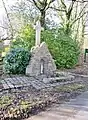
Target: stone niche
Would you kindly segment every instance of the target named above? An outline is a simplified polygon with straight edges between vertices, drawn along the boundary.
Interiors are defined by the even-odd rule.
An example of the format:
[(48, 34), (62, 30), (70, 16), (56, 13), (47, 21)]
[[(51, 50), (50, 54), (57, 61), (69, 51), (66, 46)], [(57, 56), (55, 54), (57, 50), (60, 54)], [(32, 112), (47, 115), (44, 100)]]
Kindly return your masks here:
[(34, 47), (34, 48), (31, 53), (32, 57), (31, 55), (31, 59), (29, 63), (29, 64), (26, 69), (26, 75), (33, 76), (37, 76), (44, 75), (48, 77), (49, 76), (53, 76), (53, 75), (56, 70), (56, 66), (53, 59), (52, 58), (52, 57), (45, 42), (43, 42), (39, 45), (41, 46), (38, 46)]

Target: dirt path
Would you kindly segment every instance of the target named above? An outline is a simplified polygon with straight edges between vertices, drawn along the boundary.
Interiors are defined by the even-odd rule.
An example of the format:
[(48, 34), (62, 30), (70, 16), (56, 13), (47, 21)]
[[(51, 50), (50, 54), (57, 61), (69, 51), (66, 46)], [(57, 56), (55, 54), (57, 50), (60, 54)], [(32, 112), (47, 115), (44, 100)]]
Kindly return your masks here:
[(48, 110), (44, 112), (42, 112), (35, 116), (31, 117), (28, 119), (25, 120), (88, 120), (88, 92), (86, 92), (84, 93), (76, 98), (77, 99), (69, 100), (71, 101), (64, 104), (60, 105), (57, 104), (53, 106)]

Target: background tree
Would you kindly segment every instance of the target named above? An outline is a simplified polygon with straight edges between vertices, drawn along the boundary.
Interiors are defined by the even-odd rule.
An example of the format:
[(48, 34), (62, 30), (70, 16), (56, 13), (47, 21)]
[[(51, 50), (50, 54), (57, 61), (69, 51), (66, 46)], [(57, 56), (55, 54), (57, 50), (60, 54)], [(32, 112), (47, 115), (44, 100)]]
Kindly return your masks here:
[(2, 3), (7, 17), (10, 30), (11, 36), (12, 39), (13, 37), (13, 29), (9, 15), (6, 5), (4, 1), (5, 0), (2, 0)]
[[(77, 62), (79, 54), (79, 46), (77, 41), (81, 41), (81, 44), (84, 39), (85, 29), (86, 18), (87, 12), (87, 7), (88, 3), (86, 2), (81, 2), (73, 0), (65, 2), (65, 0), (57, 0), (57, 2), (53, 0), (26, 0), (24, 1), (22, 0), (14, 4), (14, 6), (11, 6), (11, 8), (9, 12), (9, 17), (12, 25), (15, 32), (14, 36), (15, 40), (12, 43), (11, 48), (16, 49), (14, 48), (21, 47), (28, 50), (29, 51), (34, 44), (35, 40), (35, 31), (33, 28), (33, 26), (38, 17), (39, 20), (39, 14), (40, 16), (41, 26), (45, 28), (44, 32), (42, 32), (41, 39), (41, 40), (46, 41), (46, 42), (53, 57), (56, 62), (57, 67), (65, 67), (67, 68), (74, 67), (74, 66)], [(57, 23), (58, 20), (59, 25), (55, 24)], [(54, 17), (52, 16), (53, 14), (54, 16)], [(56, 18), (56, 19), (54, 18), (55, 16)], [(51, 13), (52, 11), (52, 15)], [(48, 26), (47, 24), (48, 22)]]
[(87, 14), (87, 11), (84, 10), (87, 8), (88, 2), (85, 2), (85, 4), (81, 3), (81, 8), (80, 5), (77, 1), (76, 3), (76, 0), (73, 0), (69, 2), (65, 2), (64, 0), (57, 0), (58, 7), (55, 6), (54, 9), (58, 11), (59, 18), (61, 19), (61, 23), (66, 33), (66, 34), (70, 34), (69, 33), (72, 29), (75, 23), (79, 20), (86, 14)]
[(28, 1), (33, 3), (39, 11), (40, 13), (40, 19), (41, 25), (44, 29), (46, 27), (45, 24), (45, 20), (46, 12), (50, 6), (51, 4), (52, 3), (56, 0), (36, 0), (38, 1), (34, 0), (28, 0)]

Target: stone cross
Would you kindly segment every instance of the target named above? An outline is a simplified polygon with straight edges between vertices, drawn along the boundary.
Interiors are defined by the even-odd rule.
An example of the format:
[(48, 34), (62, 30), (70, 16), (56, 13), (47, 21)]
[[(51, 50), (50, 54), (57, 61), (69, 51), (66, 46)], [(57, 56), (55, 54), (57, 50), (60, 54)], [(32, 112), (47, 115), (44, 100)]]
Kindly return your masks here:
[(36, 39), (35, 46), (39, 46), (40, 45), (40, 41), (41, 31), (41, 25), (39, 19), (36, 23)]

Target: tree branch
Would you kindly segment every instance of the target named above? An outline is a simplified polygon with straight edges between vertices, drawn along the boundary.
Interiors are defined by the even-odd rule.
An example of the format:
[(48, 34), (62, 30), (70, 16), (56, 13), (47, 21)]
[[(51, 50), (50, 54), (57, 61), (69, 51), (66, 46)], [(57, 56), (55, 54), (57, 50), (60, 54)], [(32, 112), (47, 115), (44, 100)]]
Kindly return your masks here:
[(88, 2), (82, 9), (79, 14), (79, 18), (80, 16), (81, 15), (83, 11), (86, 7), (88, 4)]
[(4, 41), (7, 40), (12, 40), (14, 38), (12, 37), (7, 37), (5, 38), (1, 38), (0, 40)]
[(40, 10), (42, 8), (40, 8), (35, 0), (33, 0), (34, 5)]
[(68, 21), (70, 19), (73, 8), (73, 6), (75, 2), (73, 1), (72, 0), (72, 4), (69, 6), (68, 11), (66, 14)]
[(86, 12), (85, 12), (79, 17), (72, 22), (71, 26), (78, 20), (84, 16), (84, 15), (88, 13), (88, 11)]
[[(49, 8), (50, 8), (50, 4), (54, 2), (55, 1), (51, 0), (50, 1), (47, 5), (46, 10)], [(48, 1), (49, 0), (47, 0), (47, 1)]]
[(5, 10), (9, 23), (11, 30), (11, 34), (13, 37), (13, 29), (10, 18), (9, 19), (9, 15), (6, 7), (5, 4), (4, 0), (2, 0), (3, 6)]
[(3, 27), (5, 26), (0, 26), (0, 27), (4, 29), (9, 29), (5, 27)]
[(59, 11), (65, 12), (66, 11), (58, 8), (52, 7), (48, 7), (54, 10)]
[(61, 2), (66, 13), (67, 13), (67, 7), (63, 1), (64, 0), (61, 0)]

